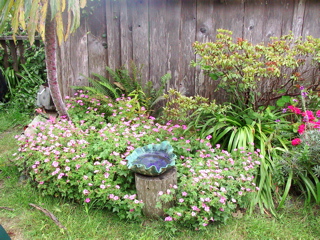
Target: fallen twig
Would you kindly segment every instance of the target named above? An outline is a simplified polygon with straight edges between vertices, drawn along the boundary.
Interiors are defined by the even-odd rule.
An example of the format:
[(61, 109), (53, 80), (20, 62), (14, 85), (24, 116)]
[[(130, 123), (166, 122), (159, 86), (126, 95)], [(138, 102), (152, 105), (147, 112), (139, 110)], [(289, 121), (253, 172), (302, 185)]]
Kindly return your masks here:
[(63, 226), (59, 221), (52, 213), (45, 209), (34, 204), (30, 203), (29, 205), (41, 211), (46, 215), (52, 219), (56, 224), (56, 225), (65, 230), (67, 230), (66, 227)]
[(0, 207), (0, 209), (6, 209), (4, 210), (14, 211), (14, 209), (7, 207)]

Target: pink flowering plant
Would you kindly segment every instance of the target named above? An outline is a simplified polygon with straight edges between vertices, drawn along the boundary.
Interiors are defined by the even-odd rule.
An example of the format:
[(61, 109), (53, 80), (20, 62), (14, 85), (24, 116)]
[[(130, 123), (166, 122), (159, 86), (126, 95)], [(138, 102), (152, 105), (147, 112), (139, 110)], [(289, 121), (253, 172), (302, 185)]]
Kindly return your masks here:
[[(246, 200), (245, 196), (260, 189), (254, 184), (254, 175), (262, 157), (258, 150), (254, 152), (248, 152), (241, 149), (235, 149), (230, 153), (221, 149), (219, 145), (212, 147), (208, 140), (197, 140), (200, 141), (200, 147), (193, 155), (188, 154), (180, 155), (180, 160), (177, 165), (179, 176), (178, 186), (173, 186), (164, 193), (161, 193), (160, 199), (164, 202), (175, 200), (176, 206), (166, 210), (168, 217), (164, 219), (173, 228), (173, 224), (180, 223), (178, 224), (197, 229), (203, 229), (211, 222), (225, 222), (238, 207), (245, 207)], [(161, 208), (161, 202), (157, 205)]]
[[(169, 141), (178, 157), (176, 162), (178, 174), (178, 184), (165, 192), (160, 201), (175, 200), (176, 206), (166, 210), (165, 222), (170, 226), (174, 223), (196, 228), (203, 228), (212, 221), (225, 222), (231, 212), (249, 202), (245, 197), (258, 190), (254, 183), (254, 176), (261, 156), (258, 150), (254, 152), (249, 152), (244, 149), (236, 149), (230, 153), (210, 144), (211, 135), (205, 139), (201, 139), (191, 132), (185, 132), (186, 126), (172, 123), (160, 124), (153, 117), (149, 117), (145, 109), (135, 103), (134, 98), (122, 97), (114, 101), (93, 99), (81, 94), (70, 100), (68, 104), (70, 113), (74, 111), (80, 113), (81, 106), (87, 112), (83, 119), (72, 118), (72, 122), (65, 119), (51, 119), (38, 125), (36, 134), (17, 136), (20, 146), (17, 158), (17, 164), (20, 170), (28, 173), (34, 186), (41, 190), (42, 194), (58, 197), (64, 197), (91, 207), (106, 208), (115, 213), (122, 219), (138, 219), (142, 217), (142, 210), (144, 203), (137, 198), (134, 180), (134, 173), (128, 170), (126, 157), (135, 149), (153, 143), (159, 143), (163, 141)], [(107, 113), (103, 114), (105, 109)]]
[(308, 93), (305, 88), (301, 86), (300, 88), (301, 92), (301, 102), (302, 108), (298, 107), (299, 101), (295, 99), (291, 100), (294, 104), (288, 106), (287, 111), (292, 113), (296, 120), (293, 124), (293, 131), (297, 134), (291, 141), (292, 147), (290, 151), (284, 154), (284, 158), (280, 160), (279, 165), (281, 169), (288, 175), (287, 186), (297, 187), (306, 197), (306, 202), (310, 203), (314, 199), (318, 204), (320, 201), (320, 144), (319, 146), (320, 138), (320, 110), (310, 111), (312, 110), (306, 110), (306, 102), (308, 95)]

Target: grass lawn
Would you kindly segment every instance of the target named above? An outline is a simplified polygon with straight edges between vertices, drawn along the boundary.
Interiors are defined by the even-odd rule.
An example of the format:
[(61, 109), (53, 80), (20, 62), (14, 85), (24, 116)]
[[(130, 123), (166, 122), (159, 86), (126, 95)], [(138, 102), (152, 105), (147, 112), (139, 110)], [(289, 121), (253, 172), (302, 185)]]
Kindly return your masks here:
[[(320, 210), (318, 205), (306, 210), (301, 200), (291, 198), (287, 203), (285, 208), (280, 213), (280, 219), (276, 219), (269, 216), (256, 213), (250, 216), (239, 214), (231, 218), (226, 225), (209, 225), (205, 231), (198, 231), (182, 228), (173, 233), (165, 229), (162, 221), (155, 221), (145, 220), (141, 222), (133, 222), (121, 220), (112, 213), (102, 209), (86, 209), (81, 205), (52, 197), (44, 197), (27, 182), (19, 181), (20, 174), (14, 164), (14, 158), (12, 154), (16, 151), (17, 147), (14, 136), (22, 132), (23, 125), (14, 126), (9, 124), (12, 120), (2, 117), (0, 122), (9, 127), (0, 130), (0, 223), (10, 235), (13, 240), (25, 240), (62, 239), (79, 240), (130, 239), (220, 239), (295, 239), (320, 239)], [(29, 205), (31, 202), (51, 212), (67, 230), (60, 229), (53, 220), (40, 211)]]

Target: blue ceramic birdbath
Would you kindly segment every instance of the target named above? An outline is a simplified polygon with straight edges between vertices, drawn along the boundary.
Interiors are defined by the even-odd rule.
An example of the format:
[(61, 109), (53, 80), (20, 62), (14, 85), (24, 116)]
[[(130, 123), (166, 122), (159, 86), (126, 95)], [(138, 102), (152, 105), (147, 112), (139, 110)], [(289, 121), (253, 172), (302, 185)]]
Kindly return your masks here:
[(148, 176), (156, 176), (160, 175), (165, 172), (170, 168), (174, 167), (175, 163), (176, 156), (173, 152), (173, 148), (168, 141), (164, 141), (159, 144), (150, 144), (140, 148), (135, 149), (130, 155), (126, 158), (128, 161), (127, 165), (129, 169), (137, 173)]

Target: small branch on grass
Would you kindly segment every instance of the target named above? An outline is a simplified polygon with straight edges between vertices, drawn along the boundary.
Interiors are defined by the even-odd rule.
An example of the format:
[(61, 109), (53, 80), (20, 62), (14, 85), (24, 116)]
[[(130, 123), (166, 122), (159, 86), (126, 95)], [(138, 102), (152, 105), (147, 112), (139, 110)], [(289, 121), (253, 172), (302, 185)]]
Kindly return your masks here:
[(34, 204), (30, 203), (29, 205), (41, 211), (46, 215), (52, 219), (56, 224), (56, 225), (65, 230), (67, 230), (66, 227), (63, 226), (59, 221), (52, 213), (45, 209)]
[(10, 211), (14, 211), (14, 209), (7, 207), (0, 207), (0, 209), (4, 209)]

